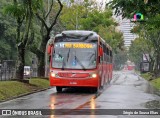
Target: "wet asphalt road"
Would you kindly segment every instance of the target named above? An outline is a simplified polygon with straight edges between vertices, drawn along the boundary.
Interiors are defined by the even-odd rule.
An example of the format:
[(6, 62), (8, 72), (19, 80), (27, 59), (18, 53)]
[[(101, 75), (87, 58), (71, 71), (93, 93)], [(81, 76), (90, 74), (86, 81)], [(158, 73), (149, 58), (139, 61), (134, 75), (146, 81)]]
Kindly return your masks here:
[[(36, 93), (34, 94), (19, 98), (9, 101), (1, 103), (0, 104), (0, 109), (148, 109), (146, 108), (153, 109), (160, 109), (160, 97), (154, 93), (158, 92), (146, 81), (133, 72), (127, 71), (122, 71), (120, 72), (114, 72), (114, 78), (111, 82), (111, 83), (105, 86), (103, 90), (102, 90), (97, 94), (93, 94), (89, 93), (86, 89), (80, 90), (71, 89), (67, 89), (62, 93), (56, 93), (56, 92), (55, 88), (50, 89), (45, 91)], [(114, 118), (159, 118), (160, 116), (156, 115), (155, 116), (139, 115), (138, 116), (132, 115), (87, 115), (84, 114), (80, 115), (66, 115), (52, 116), (37, 116), (37, 118), (45, 118), (43, 117), (50, 118), (75, 118), (73, 117), (80, 118)], [(23, 116), (6, 116), (4, 118), (20, 118)], [(27, 116), (24, 116), (24, 118), (27, 118)], [(28, 116), (28, 118), (32, 117)]]

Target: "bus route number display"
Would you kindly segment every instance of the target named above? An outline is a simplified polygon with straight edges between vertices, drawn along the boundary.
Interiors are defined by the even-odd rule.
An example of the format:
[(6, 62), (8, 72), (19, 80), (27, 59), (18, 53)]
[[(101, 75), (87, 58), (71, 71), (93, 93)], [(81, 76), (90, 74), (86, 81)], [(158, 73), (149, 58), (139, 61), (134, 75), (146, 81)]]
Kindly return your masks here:
[(79, 43), (65, 43), (64, 46), (64, 48), (93, 48), (93, 44)]

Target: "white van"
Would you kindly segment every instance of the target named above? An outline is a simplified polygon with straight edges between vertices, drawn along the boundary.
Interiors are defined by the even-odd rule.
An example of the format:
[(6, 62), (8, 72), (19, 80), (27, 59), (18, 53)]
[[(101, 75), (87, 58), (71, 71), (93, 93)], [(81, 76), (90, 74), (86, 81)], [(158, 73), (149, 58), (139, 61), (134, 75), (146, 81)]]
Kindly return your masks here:
[(24, 66), (24, 77), (29, 78), (31, 78), (31, 75), (32, 71), (30, 66)]

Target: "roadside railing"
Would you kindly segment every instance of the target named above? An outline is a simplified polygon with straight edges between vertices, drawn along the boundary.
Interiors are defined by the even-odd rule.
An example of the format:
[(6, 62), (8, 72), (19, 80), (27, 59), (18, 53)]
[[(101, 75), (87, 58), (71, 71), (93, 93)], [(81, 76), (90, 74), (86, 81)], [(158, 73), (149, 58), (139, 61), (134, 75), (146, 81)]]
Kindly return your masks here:
[[(1, 68), (0, 71), (0, 81), (6, 81), (16, 79), (16, 69), (14, 68)], [(32, 69), (29, 76), (25, 76), (24, 74), (24, 78), (27, 77), (27, 78), (34, 77), (38, 77), (37, 68), (32, 68)]]
[(0, 81), (5, 81), (10, 80), (14, 78), (15, 78), (15, 68), (1, 68), (0, 71)]

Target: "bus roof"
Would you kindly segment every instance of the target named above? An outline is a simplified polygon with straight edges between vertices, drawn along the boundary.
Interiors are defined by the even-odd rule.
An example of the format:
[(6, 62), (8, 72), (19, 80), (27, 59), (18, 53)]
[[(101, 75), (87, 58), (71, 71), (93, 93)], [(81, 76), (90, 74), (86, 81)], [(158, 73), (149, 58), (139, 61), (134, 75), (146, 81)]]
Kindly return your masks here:
[[(68, 31), (64, 31), (61, 33), (56, 35), (55, 38), (66, 36), (71, 36), (75, 37), (73, 36), (78, 37), (85, 37), (91, 35), (93, 36), (91, 37), (95, 37), (98, 41), (98, 37), (100, 37), (97, 33), (93, 31), (79, 30), (66, 30)], [(107, 43), (104, 39), (100, 38), (103, 43), (105, 43), (105, 44), (111, 51), (112, 49)]]
[(99, 36), (96, 32), (83, 30), (67, 30), (69, 31), (64, 31), (61, 33), (56, 35), (55, 37), (67, 36), (71, 36), (84, 37), (92, 34), (93, 37), (98, 37)]

